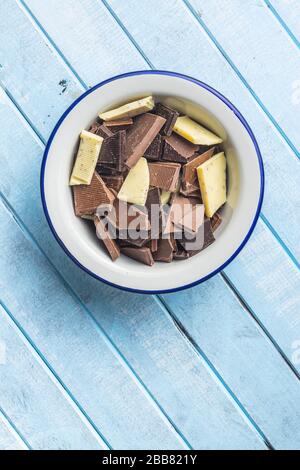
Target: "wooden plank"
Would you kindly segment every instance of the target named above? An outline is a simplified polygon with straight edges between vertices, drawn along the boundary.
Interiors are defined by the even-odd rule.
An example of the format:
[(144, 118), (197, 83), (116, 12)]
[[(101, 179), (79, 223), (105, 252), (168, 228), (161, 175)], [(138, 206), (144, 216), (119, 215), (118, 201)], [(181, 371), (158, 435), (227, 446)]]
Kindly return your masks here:
[(232, 62), (267, 109), (296, 148), (300, 150), (300, 138), (295, 118), (295, 113), (299, 113), (292, 101), (293, 89), (293, 84), (298, 76), (300, 67), (300, 57), (297, 50), (297, 46), (292, 42), (281, 26), (269, 13), (264, 0), (244, 3), (239, 0), (213, 0), (208, 3), (203, 0), (187, 0), (201, 16), (202, 20), (219, 43)]
[(300, 24), (299, 20), (300, 14), (300, 4), (298, 0), (265, 0), (265, 2), (270, 10), (270, 11), (282, 25), (283, 27), (287, 29), (287, 33), (290, 35), (292, 40), (298, 45), (300, 40)]
[(15, 430), (8, 421), (4, 415), (0, 412), (0, 450), (29, 450), (26, 444)]
[(37, 449), (101, 449), (106, 448), (103, 442), (82, 420), (74, 406), (66, 400), (63, 391), (53, 379), (38, 359), (36, 354), (24, 340), (16, 329), (14, 324), (8, 317), (4, 309), (0, 305), (0, 322), (1, 340), (5, 345), (6, 349), (5, 360), (0, 367), (0, 405), (5, 411), (32, 448)]
[[(57, 0), (48, 0), (47, 5), (47, 24), (44, 23), (44, 16), (46, 12), (44, 5), (38, 0), (26, 1), (20, 0), (19, 4), (26, 14), (26, 5), (37, 16), (38, 21), (42, 14), (42, 28), (67, 59), (73, 70), (80, 73), (80, 77), (88, 87), (116, 74), (145, 68), (145, 64), (139, 53), (129, 41), (124, 40), (124, 35), (101, 1), (92, 2), (88, 0), (64, 0), (63, 4)], [(67, 32), (71, 26), (72, 34), (61, 34)]]
[[(31, 232), (51, 260), (92, 312), (96, 319), (110, 336), (114, 333), (114, 342), (125, 357), (134, 367), (148, 389), (155, 397), (194, 448), (263, 448), (263, 444), (234, 402), (204, 362), (193, 352), (172, 323), (168, 321), (154, 299), (149, 296), (140, 296), (119, 292), (98, 282), (86, 275), (64, 256), (50, 233), (43, 216), (39, 195), (38, 183), (39, 173), (37, 163), (41, 156), (41, 151), (30, 135), (6, 109), (4, 121), (9, 128), (13, 125), (17, 142), (19, 142), (18, 161), (7, 160), (8, 177), (1, 181), (2, 190), (29, 227)], [(161, 422), (128, 382), (120, 365), (109, 363), (101, 335), (89, 321), (82, 307), (70, 298), (70, 292), (61, 286), (45, 259), (32, 245), (25, 234), (6, 216), (4, 223), (10, 226), (5, 228), (9, 241), (3, 243), (5, 251), (5, 285), (15, 284), (14, 299), (8, 292), (6, 301), (17, 318), (94, 421), (101, 429), (113, 447), (179, 447), (180, 443)], [(17, 258), (13, 263), (9, 262), (17, 246)], [(47, 291), (47, 299), (39, 299), (40, 292)], [(55, 339), (58, 326), (60, 331), (59, 342)], [(29, 270), (31, 274), (28, 280), (24, 274)], [(111, 421), (118, 422), (118, 426), (111, 426)], [(150, 434), (145, 437), (145, 426)], [(38, 313), (40, 308), (43, 312), (42, 318)], [(26, 317), (22, 311), (25, 303)], [(110, 380), (106, 382), (108, 369)], [(164, 342), (160, 341), (163, 330)], [(0, 155), (7, 153), (0, 149)]]

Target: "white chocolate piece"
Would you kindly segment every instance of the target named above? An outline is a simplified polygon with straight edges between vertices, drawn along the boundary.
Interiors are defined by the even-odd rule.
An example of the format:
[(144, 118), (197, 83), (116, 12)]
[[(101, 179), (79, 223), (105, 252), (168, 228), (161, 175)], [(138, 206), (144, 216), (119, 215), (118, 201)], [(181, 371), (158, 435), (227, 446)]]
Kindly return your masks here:
[(134, 167), (130, 170), (126, 178), (123, 183), (119, 192), (117, 196), (119, 200), (138, 205), (144, 206), (146, 202), (150, 182), (149, 171), (147, 160), (143, 157), (141, 157)]
[(117, 119), (133, 117), (152, 110), (155, 104), (152, 96), (148, 96), (148, 97), (140, 99), (124, 105), (115, 109), (101, 113), (99, 113), (99, 117), (105, 121), (109, 121)]
[(197, 172), (201, 194), (205, 209), (205, 215), (210, 218), (226, 201), (226, 160), (224, 152), (220, 152), (205, 162), (197, 168)]
[(169, 191), (163, 190), (161, 191), (160, 200), (162, 205), (168, 204), (169, 201), (172, 193)]
[(75, 185), (84, 184), (89, 185), (93, 176), (98, 159), (101, 147), (103, 140), (103, 138), (97, 135), (87, 131), (83, 130), (80, 135), (80, 143), (76, 159), (71, 176), (70, 180), (69, 185)]
[(176, 133), (193, 143), (199, 145), (213, 145), (221, 143), (222, 139), (193, 120), (187, 116), (181, 116), (177, 118), (177, 119), (173, 129)]

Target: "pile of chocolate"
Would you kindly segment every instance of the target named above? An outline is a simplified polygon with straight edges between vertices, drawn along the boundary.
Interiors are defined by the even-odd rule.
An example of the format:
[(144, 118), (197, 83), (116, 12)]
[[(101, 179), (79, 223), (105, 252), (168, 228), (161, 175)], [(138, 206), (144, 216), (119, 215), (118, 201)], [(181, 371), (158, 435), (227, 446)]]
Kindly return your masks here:
[(226, 200), (226, 158), (220, 146), (222, 139), (200, 125), (187, 116), (180, 116), (179, 112), (160, 102), (155, 103), (153, 97), (149, 96), (124, 105), (118, 108), (100, 114), (88, 131), (82, 131), (79, 146), (69, 184), (73, 187), (74, 207), (76, 216), (92, 220), (96, 227), (96, 233), (114, 262), (122, 254), (150, 266), (156, 261), (168, 262), (186, 259), (200, 252), (214, 241), (213, 233), (219, 226), (222, 220), (218, 211)]

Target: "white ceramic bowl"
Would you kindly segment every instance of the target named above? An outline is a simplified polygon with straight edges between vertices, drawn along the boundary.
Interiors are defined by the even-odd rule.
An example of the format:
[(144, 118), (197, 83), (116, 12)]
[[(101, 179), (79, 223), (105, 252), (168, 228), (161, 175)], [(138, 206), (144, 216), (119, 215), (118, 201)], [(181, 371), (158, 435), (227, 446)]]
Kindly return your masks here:
[[(258, 218), (263, 198), (264, 184), (263, 164), (257, 143), (249, 126), (236, 108), (222, 95), (207, 85), (193, 78), (175, 73), (160, 71), (142, 71), (124, 74), (105, 81), (88, 90), (71, 105), (59, 120), (50, 137), (44, 155), (41, 172), (41, 191), (43, 206), (48, 223), (59, 244), (75, 263), (94, 277), (117, 287), (137, 292), (150, 293), (173, 291), (190, 287), (207, 279), (218, 272), (234, 259), (250, 237)], [(68, 182), (73, 160), (74, 153), (80, 131), (90, 125), (99, 112), (150, 94), (170, 104), (211, 129), (223, 138), (228, 167), (228, 200), (222, 212), (223, 222), (215, 234), (217, 241), (197, 255), (187, 260), (168, 263), (156, 263), (150, 268), (123, 255), (113, 264), (87, 223), (74, 215), (72, 195)]]

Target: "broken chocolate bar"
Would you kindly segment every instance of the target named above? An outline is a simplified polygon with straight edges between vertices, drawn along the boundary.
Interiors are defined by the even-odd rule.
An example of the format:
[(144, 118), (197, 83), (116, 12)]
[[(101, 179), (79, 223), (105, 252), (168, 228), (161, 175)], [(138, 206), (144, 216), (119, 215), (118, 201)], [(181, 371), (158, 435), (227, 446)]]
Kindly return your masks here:
[(214, 233), (221, 224), (222, 222), (222, 219), (219, 213), (217, 212), (216, 212), (211, 219), (212, 232), (213, 231)]
[(135, 118), (134, 123), (128, 131), (127, 133), (127, 137), (125, 161), (127, 167), (132, 168), (144, 154), (144, 153), (161, 129), (165, 122), (165, 119), (159, 116), (155, 115), (151, 113), (147, 113), (139, 116)]
[(166, 122), (160, 132), (167, 136), (170, 136), (177, 119), (179, 117), (179, 113), (175, 110), (174, 110), (167, 106), (162, 104), (163, 103), (158, 103), (155, 108), (155, 114), (161, 116), (166, 119)]
[(149, 266), (151, 266), (154, 264), (154, 260), (150, 248), (146, 247), (136, 248), (138, 247), (123, 247), (125, 248), (121, 248), (121, 252), (127, 256)]
[(197, 174), (196, 170), (198, 166), (202, 164), (213, 156), (214, 152), (214, 148), (211, 148), (206, 152), (196, 157), (189, 162), (183, 166), (183, 186), (184, 190), (185, 188), (184, 184), (188, 183), (195, 186), (199, 188), (199, 186), (197, 178)]
[(183, 138), (173, 133), (170, 137), (166, 137), (164, 143), (164, 147), (162, 157), (162, 161), (168, 161), (182, 163), (186, 163), (195, 155), (199, 148), (200, 147), (189, 142)]
[(120, 255), (120, 249), (117, 244), (115, 240), (111, 238), (110, 234), (106, 226), (101, 219), (100, 219), (96, 216), (95, 215), (94, 221), (98, 238), (102, 240), (112, 260), (115, 261)]
[(117, 133), (112, 135), (105, 138), (101, 149), (97, 165), (97, 167), (103, 168), (105, 167), (109, 169), (116, 170), (116, 172), (121, 172), (123, 168), (125, 154), (126, 138), (126, 131), (118, 131)]
[(144, 157), (148, 160), (150, 160), (155, 161), (160, 160), (162, 154), (163, 144), (163, 140), (162, 135), (158, 134), (150, 145), (146, 150), (144, 153)]
[(101, 176), (103, 180), (109, 189), (118, 192), (120, 189), (122, 185), (124, 180), (123, 176), (119, 175), (114, 175), (116, 176), (110, 175), (104, 175), (102, 176)]
[(153, 253), (153, 259), (156, 261), (160, 261), (170, 263), (173, 259), (173, 253), (174, 249), (172, 241), (171, 241), (169, 237), (168, 239), (159, 239), (158, 244), (157, 251)]
[(110, 121), (106, 121), (105, 124), (105, 125), (110, 131), (114, 133), (120, 130), (125, 130), (125, 132), (128, 128), (130, 126), (133, 124), (133, 120), (132, 118), (128, 118), (126, 119), (122, 119)]
[(174, 192), (177, 188), (178, 184), (181, 165), (174, 163), (149, 163), (150, 182), (150, 186), (157, 187), (164, 190)]
[(215, 241), (215, 239), (212, 230), (211, 223), (209, 218), (205, 218), (203, 224), (199, 228), (197, 233), (194, 237), (183, 235), (182, 239), (177, 240), (184, 249), (189, 252), (190, 256), (205, 249), (206, 248)]
[(107, 187), (101, 177), (95, 172), (92, 178), (90, 185), (78, 185), (73, 187), (74, 202), (74, 206), (75, 214), (78, 216), (86, 215), (95, 213), (98, 206), (103, 205), (109, 206), (113, 204), (115, 198), (113, 194)]

